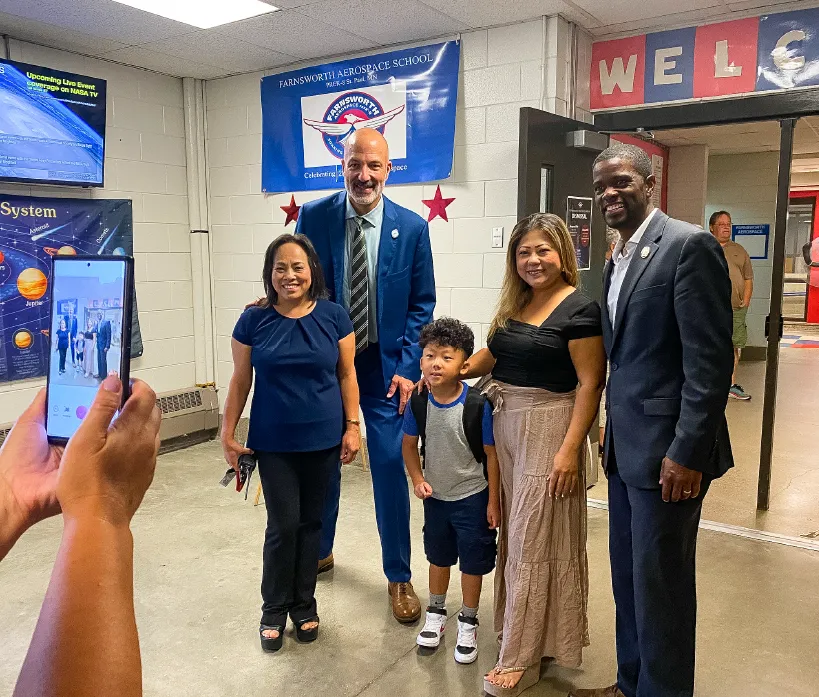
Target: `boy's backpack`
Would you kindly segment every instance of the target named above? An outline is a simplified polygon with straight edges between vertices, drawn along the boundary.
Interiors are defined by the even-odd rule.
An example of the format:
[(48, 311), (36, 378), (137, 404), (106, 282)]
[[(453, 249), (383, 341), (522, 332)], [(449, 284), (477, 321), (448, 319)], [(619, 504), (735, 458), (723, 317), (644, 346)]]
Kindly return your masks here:
[[(477, 389), (469, 387), (463, 408), (463, 426), (465, 435), (471, 451), (476, 461), (482, 464), (486, 475), (487, 458), (484, 450), (482, 425), (484, 408), (487, 400), (486, 396)], [(421, 447), (420, 451), (422, 460), (425, 456), (425, 435), (429, 390), (425, 386), (420, 394), (415, 389), (410, 399), (410, 406), (417, 425)]]

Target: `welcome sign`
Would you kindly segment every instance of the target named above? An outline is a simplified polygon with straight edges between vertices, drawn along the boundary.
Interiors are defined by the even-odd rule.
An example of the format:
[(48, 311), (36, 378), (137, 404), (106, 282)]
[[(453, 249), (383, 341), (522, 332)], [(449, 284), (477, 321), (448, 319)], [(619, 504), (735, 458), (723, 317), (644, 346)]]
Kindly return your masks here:
[[(51, 258), (56, 255), (131, 255), (133, 251), (132, 204), (130, 200), (43, 198), (16, 196), (0, 196), (0, 382), (42, 377), (46, 374), (50, 346)], [(132, 357), (141, 356), (143, 349), (135, 301), (132, 323)], [(110, 298), (112, 308), (116, 299)]]
[(749, 93), (819, 85), (819, 8), (769, 15), (594, 43), (592, 52), (590, 104), (593, 110), (690, 99), (712, 98)]
[(393, 165), (390, 183), (411, 183), (444, 179), (451, 174), (453, 155), (460, 46), (457, 40), (273, 75), (262, 79), (261, 94), (263, 119), (262, 150), (262, 190), (267, 193), (333, 188), (343, 181), (341, 163), (345, 142), (357, 129), (374, 127), (387, 138)]

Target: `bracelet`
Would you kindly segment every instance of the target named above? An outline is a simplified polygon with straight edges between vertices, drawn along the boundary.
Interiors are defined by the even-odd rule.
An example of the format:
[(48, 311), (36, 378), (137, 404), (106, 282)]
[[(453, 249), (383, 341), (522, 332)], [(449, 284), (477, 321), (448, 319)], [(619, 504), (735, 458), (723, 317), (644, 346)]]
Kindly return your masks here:
[(360, 425), (360, 420), (356, 419), (346, 419), (346, 423), (356, 425)]

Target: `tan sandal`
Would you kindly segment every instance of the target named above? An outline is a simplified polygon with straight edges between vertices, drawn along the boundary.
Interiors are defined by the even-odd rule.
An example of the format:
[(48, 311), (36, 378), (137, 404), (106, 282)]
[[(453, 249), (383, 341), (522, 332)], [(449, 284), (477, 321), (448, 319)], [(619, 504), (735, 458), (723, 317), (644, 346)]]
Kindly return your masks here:
[(484, 679), (484, 692), (493, 697), (515, 697), (524, 691), (538, 683), (540, 678), (540, 663), (532, 666), (503, 668), (496, 666), (495, 671), (496, 675), (502, 675), (519, 672), (523, 673), (518, 682), (514, 687), (503, 687), (496, 685), (488, 680), (486, 675)]

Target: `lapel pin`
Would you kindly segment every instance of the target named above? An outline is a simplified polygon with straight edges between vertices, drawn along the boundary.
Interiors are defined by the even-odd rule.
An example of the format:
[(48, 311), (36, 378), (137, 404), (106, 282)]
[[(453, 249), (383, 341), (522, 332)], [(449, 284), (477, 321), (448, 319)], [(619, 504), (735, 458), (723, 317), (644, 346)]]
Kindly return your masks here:
[(650, 247), (646, 246), (642, 248), (641, 253), (641, 258), (645, 259), (649, 256), (650, 252)]
[(391, 233), (391, 237), (396, 240), (399, 236), (399, 232), (397, 229), (393, 229)]

